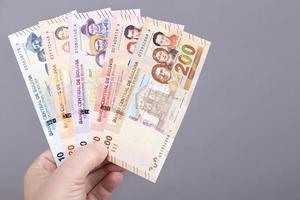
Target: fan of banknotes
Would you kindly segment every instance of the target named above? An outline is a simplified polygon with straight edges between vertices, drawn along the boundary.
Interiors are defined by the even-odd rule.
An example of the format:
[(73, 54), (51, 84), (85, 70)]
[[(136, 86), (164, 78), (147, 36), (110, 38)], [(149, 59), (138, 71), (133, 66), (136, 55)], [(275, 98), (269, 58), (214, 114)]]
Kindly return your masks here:
[(108, 160), (128, 170), (153, 182), (156, 181), (182, 121), (190, 101), (211, 43), (184, 31), (184, 26), (147, 17), (141, 17), (139, 9), (123, 10), (112, 11), (110, 8), (81, 13), (75, 11), (50, 19), (38, 22), (38, 24), (10, 35), (9, 38), (36, 111), (51, 150), (58, 166), (79, 147), (92, 142), (99, 142), (108, 147)]

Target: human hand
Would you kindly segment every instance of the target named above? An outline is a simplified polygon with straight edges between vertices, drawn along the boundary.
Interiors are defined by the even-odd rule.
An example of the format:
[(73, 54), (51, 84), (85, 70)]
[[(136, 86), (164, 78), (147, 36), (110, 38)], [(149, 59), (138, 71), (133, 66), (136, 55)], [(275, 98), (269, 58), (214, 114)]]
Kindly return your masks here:
[(32, 164), (27, 171), (24, 180), (24, 199), (27, 200), (105, 200), (109, 198), (114, 190), (119, 186), (122, 181), (123, 177), (122, 173), (123, 169), (105, 160), (107, 156), (107, 151), (105, 147), (98, 144), (93, 143), (86, 146), (82, 147), (75, 151), (73, 155), (68, 158), (61, 166), (57, 168), (50, 151), (49, 150), (40, 155)]

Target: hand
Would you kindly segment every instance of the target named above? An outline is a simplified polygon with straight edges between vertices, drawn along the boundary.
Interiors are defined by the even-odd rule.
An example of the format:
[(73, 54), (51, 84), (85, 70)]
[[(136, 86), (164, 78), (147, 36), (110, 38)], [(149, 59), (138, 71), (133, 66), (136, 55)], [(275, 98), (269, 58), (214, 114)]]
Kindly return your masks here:
[(29, 168), (24, 179), (24, 199), (27, 200), (104, 200), (109, 198), (114, 190), (119, 186), (122, 181), (123, 177), (122, 173), (123, 169), (105, 160), (107, 156), (107, 149), (99, 144), (92, 143), (86, 146), (82, 147), (75, 151), (73, 155), (68, 158), (61, 166), (57, 168), (50, 151), (49, 150), (40, 155), (32, 164)]

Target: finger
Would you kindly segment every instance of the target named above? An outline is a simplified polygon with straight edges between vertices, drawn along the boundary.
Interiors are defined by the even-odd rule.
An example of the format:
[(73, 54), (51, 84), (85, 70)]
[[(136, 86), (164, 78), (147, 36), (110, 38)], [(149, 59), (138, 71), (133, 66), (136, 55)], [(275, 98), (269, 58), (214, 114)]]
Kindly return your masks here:
[(88, 175), (86, 182), (86, 191), (87, 193), (91, 191), (108, 173), (113, 172), (123, 172), (124, 170), (124, 169), (114, 164), (110, 163)]
[(107, 155), (107, 149), (102, 145), (98, 143), (92, 143), (85, 146), (78, 148), (56, 171), (58, 175), (59, 176), (63, 176), (61, 177), (66, 178), (77, 179), (82, 180), (86, 178), (88, 174), (92, 171), (98, 166), (106, 159)]
[(53, 172), (57, 167), (54, 159), (52, 154), (50, 150), (49, 149), (47, 150), (40, 155), (39, 158), (40, 162), (44, 168), (45, 169), (49, 171), (49, 172)]
[(111, 163), (112, 164), (109, 164), (105, 166), (104, 165), (104, 169), (108, 172), (114, 172), (112, 171), (117, 172), (124, 172), (125, 170), (125, 169), (121, 167)]
[(46, 150), (46, 151), (39, 155), (37, 159), (33, 162), (29, 168), (29, 170), (32, 169), (45, 171), (52, 172), (56, 169), (56, 165), (54, 159), (50, 150)]
[(47, 150), (38, 156), (38, 157), (31, 165), (28, 169), (24, 177), (24, 182), (27, 183), (31, 181), (36, 181), (32, 179), (34, 178), (33, 177), (40, 180), (47, 177), (56, 169), (56, 165), (50, 150)]
[(120, 185), (123, 179), (123, 177), (122, 173), (118, 172), (111, 172), (103, 178), (103, 179), (88, 195), (88, 199), (91, 200), (105, 200), (109, 198), (114, 190)]
[(104, 166), (110, 163), (106, 158), (102, 163), (92, 170), (90, 173), (92, 173), (98, 170)]

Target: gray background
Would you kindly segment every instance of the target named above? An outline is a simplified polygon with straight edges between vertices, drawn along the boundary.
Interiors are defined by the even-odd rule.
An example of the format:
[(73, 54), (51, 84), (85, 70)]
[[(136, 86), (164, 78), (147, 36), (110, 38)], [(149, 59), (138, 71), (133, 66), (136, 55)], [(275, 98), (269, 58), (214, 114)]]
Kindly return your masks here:
[(300, 200), (300, 134), (299, 83), (300, 43), (300, 5), (299, 1), (253, 0), (249, 1), (235, 0), (161, 0), (157, 1), (127, 0), (102, 0), (94, 1), (72, 0), (28, 1), (14, 0), (0, 0), (0, 44), (1, 72), (0, 84), (1, 88), (0, 111), (1, 126), (0, 153), (0, 193), (1, 199), (11, 200), (22, 199), (23, 191), (23, 174), (30, 162), (42, 151), (48, 147), (46, 142), (7, 38), (8, 34), (34, 24), (39, 20), (55, 16), (74, 9), (85, 11), (108, 7), (116, 9), (129, 8), (141, 8), (143, 15), (176, 22), (186, 25), (186, 30), (212, 41), (212, 47), (210, 51), (191, 103), (176, 140), (163, 169), (157, 184), (153, 184), (127, 172), (124, 183), (111, 199), (132, 200), (138, 199), (149, 200), (157, 199), (170, 200), (192, 199), (211, 200)]

